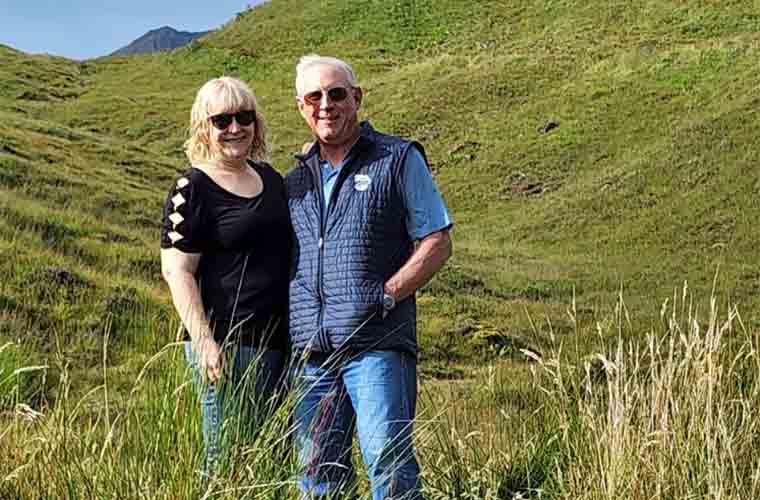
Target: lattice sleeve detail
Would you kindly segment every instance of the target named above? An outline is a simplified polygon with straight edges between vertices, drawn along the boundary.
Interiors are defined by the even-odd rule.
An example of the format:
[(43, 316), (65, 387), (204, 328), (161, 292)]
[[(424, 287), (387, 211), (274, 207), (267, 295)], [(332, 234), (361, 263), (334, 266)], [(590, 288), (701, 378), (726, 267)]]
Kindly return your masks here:
[(202, 250), (200, 244), (203, 240), (199, 233), (203, 227), (200, 221), (201, 213), (201, 200), (187, 173), (177, 180), (168, 194), (164, 204), (161, 237), (161, 248), (175, 248), (187, 253), (201, 253)]

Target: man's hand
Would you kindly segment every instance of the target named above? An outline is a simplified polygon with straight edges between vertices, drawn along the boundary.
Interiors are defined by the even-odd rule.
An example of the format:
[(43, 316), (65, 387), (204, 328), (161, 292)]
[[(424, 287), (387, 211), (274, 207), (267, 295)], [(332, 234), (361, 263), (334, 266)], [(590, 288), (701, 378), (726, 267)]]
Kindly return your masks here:
[(211, 336), (204, 336), (196, 343), (199, 368), (204, 383), (216, 383), (221, 379), (224, 362), (223, 352), (217, 342)]
[(448, 228), (431, 234), (420, 240), (413, 254), (409, 259), (384, 285), (384, 293), (391, 296), (397, 303), (409, 296), (430, 280), (435, 273), (440, 269), (452, 254), (452, 244)]

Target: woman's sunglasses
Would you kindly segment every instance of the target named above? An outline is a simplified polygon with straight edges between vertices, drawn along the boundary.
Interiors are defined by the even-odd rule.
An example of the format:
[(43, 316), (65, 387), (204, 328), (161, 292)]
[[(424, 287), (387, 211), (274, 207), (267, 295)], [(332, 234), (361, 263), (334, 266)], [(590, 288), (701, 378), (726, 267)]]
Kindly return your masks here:
[(233, 119), (242, 127), (248, 126), (255, 122), (256, 118), (255, 111), (249, 110), (241, 111), (234, 113), (223, 113), (212, 116), (208, 118), (214, 127), (221, 131), (226, 130), (232, 123)]
[[(326, 91), (326, 93), (330, 101), (335, 102), (340, 102), (344, 100), (348, 97), (348, 89), (344, 87), (334, 87)], [(324, 93), (322, 90), (316, 90), (303, 95), (303, 101), (312, 106), (319, 104), (322, 100)]]

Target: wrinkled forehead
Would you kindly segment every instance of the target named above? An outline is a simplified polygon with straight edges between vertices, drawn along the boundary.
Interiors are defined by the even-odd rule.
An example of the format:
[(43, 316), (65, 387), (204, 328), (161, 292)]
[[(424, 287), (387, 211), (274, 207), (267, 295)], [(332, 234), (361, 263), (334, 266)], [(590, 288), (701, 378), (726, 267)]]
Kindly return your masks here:
[(328, 89), (337, 86), (349, 86), (349, 77), (342, 69), (329, 65), (323, 64), (321, 65), (315, 65), (307, 68), (303, 75), (303, 84), (304, 94), (308, 93), (315, 90)]

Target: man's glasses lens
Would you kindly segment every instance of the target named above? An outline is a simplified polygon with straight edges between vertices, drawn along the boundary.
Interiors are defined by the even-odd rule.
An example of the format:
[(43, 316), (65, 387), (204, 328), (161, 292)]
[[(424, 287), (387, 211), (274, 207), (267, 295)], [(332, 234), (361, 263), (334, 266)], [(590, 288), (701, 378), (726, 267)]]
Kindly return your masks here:
[[(344, 100), (348, 97), (348, 90), (344, 87), (335, 87), (327, 90), (327, 97), (333, 102), (340, 102)], [(323, 97), (323, 90), (315, 90), (304, 95), (304, 99), (308, 104), (313, 105), (319, 104)]]
[(210, 118), (211, 123), (219, 130), (225, 130), (231, 125), (233, 118), (241, 126), (250, 126), (255, 120), (255, 111), (238, 111), (240, 112), (229, 114), (231, 113), (224, 113), (212, 116)]

